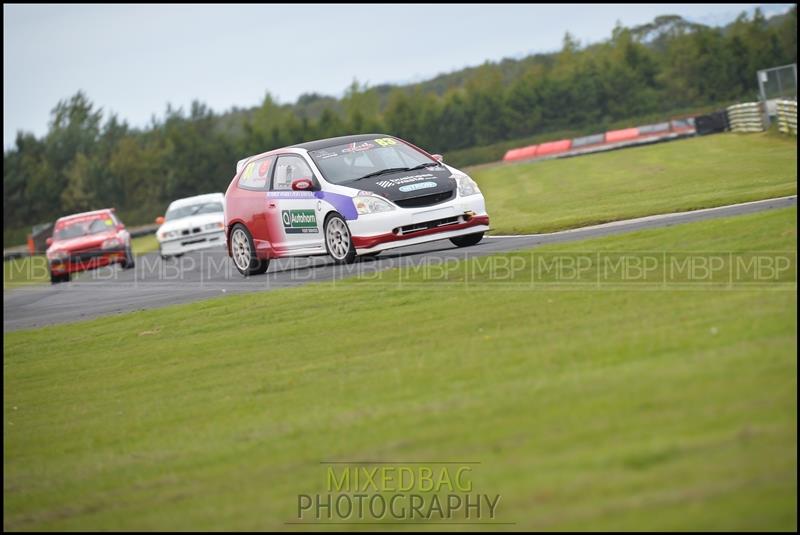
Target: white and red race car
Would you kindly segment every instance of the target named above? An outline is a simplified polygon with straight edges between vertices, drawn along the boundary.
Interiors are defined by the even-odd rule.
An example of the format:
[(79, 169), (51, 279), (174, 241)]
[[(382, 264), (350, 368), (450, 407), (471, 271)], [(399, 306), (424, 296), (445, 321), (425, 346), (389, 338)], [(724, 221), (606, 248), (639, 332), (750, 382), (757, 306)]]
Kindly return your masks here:
[(443, 163), (441, 156), (431, 154), (401, 139), (383, 134), (364, 134), (308, 142), (241, 159), (225, 195), (225, 229), (228, 251), (237, 269), (244, 275), (264, 273), (271, 258), (328, 254), (337, 263), (350, 263), (359, 255), (371, 255), (387, 249), (445, 239), (460, 247), (478, 244), (490, 226), (483, 196), (476, 183), (466, 174)]

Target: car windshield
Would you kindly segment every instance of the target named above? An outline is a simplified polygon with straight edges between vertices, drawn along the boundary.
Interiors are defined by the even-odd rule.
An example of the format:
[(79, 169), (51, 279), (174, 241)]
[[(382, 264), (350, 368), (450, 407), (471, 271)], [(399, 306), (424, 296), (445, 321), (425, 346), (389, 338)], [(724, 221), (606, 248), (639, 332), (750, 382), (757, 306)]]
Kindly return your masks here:
[(171, 209), (167, 211), (165, 218), (166, 221), (175, 220), (196, 215), (223, 212), (223, 205), (219, 202), (207, 202), (203, 203), (193, 204)]
[(112, 219), (105, 217), (95, 217), (97, 218), (75, 220), (65, 222), (63, 226), (56, 228), (54, 232), (54, 238), (58, 240), (65, 240), (95, 234), (106, 232), (114, 228), (114, 223)]
[(385, 137), (334, 146), (308, 152), (327, 181), (336, 184), (342, 184), (391, 170), (405, 170), (427, 165), (440, 165), (436, 161), (403, 142), (393, 138)]

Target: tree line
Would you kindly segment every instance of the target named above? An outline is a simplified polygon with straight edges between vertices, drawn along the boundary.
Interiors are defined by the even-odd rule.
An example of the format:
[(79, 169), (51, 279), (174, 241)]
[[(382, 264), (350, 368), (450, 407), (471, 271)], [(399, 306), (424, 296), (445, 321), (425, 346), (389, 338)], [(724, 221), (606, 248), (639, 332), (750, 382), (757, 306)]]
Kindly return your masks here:
[(114, 206), (132, 223), (148, 222), (174, 198), (226, 189), (237, 161), (245, 156), (309, 140), (356, 133), (383, 132), (402, 137), (436, 154), (564, 129), (575, 129), (653, 113), (757, 98), (756, 70), (796, 62), (796, 6), (789, 14), (767, 20), (758, 10), (751, 18), (744, 14), (723, 29), (690, 23), (677, 16), (657, 17), (652, 23), (629, 28), (618, 25), (607, 40), (584, 47), (567, 33), (560, 51), (482, 65), (413, 85), (368, 87), (354, 82), (340, 99), (313, 94), (302, 95), (294, 104), (279, 104), (268, 93), (258, 108), (218, 114), (196, 100), (187, 111), (168, 106), (163, 118), (153, 118), (146, 128), (134, 128), (114, 115), (107, 117), (81, 91), (53, 108), (48, 133), (41, 138), (19, 131), (13, 147), (4, 152), (4, 229), (27, 226), (79, 211)]

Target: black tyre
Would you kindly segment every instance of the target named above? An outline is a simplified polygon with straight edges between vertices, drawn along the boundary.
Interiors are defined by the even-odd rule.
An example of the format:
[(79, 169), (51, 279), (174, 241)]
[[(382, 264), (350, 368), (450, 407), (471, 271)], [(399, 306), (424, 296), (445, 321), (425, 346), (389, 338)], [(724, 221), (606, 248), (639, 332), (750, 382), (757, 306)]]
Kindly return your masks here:
[(131, 249), (129, 245), (127, 249), (126, 247), (125, 257), (121, 263), (122, 269), (131, 269), (135, 267), (135, 260)]
[(230, 237), (231, 256), (237, 269), (242, 275), (246, 276), (262, 274), (267, 271), (269, 263), (269, 259), (260, 259), (256, 256), (256, 252), (253, 240), (251, 235), (245, 226), (241, 224), (235, 224), (232, 230)]
[(455, 245), (459, 247), (463, 247), (472, 246), (478, 244), (482, 239), (484, 235), (484, 232), (480, 232), (472, 234), (450, 238), (450, 241)]
[(338, 214), (332, 214), (326, 219), (324, 229), (326, 250), (336, 264), (349, 264), (355, 261), (356, 256), (356, 252), (349, 229), (344, 219)]
[(69, 273), (62, 274), (58, 275), (55, 275), (51, 272), (50, 276), (51, 280), (51, 284), (57, 284), (63, 282), (67, 282), (71, 279)]

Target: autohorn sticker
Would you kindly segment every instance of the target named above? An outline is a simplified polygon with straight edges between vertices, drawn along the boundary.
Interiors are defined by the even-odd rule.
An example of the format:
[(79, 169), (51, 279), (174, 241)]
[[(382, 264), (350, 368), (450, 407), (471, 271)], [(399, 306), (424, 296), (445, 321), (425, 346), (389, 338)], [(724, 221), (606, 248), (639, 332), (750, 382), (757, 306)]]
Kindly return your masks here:
[(310, 233), (318, 233), (315, 211), (311, 209), (304, 209), (302, 210), (282, 210), (282, 219), (284, 230), (287, 234)]

